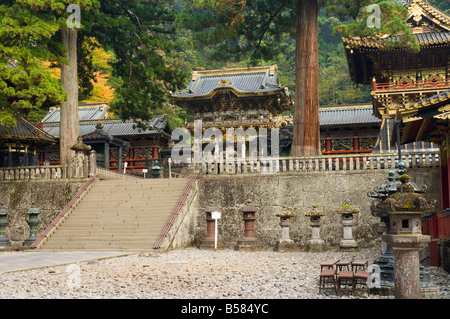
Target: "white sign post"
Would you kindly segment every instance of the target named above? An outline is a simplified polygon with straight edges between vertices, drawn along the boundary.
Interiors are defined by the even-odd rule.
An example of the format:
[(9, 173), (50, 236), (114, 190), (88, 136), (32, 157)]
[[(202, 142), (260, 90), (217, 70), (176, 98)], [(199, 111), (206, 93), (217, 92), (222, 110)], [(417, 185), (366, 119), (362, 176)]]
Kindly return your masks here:
[(215, 220), (215, 249), (217, 249), (217, 245), (218, 231), (218, 219), (222, 218), (221, 217), (221, 213), (217, 211), (215, 211), (211, 213), (211, 218)]
[(147, 171), (148, 173), (148, 169), (144, 169), (142, 170), (144, 174), (144, 179), (146, 176)]
[(126, 171), (128, 162), (125, 162), (124, 165), (124, 172), (122, 173), (126, 174)]

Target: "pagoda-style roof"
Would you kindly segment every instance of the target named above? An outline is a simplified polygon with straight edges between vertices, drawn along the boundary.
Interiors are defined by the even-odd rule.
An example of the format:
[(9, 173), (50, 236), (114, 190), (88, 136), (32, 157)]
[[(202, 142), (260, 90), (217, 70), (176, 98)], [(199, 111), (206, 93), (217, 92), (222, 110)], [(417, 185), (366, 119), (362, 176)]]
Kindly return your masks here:
[(234, 98), (241, 99), (246, 99), (250, 98), (257, 99), (262, 99), (270, 97), (280, 98), (279, 105), (272, 108), (289, 109), (292, 104), (291, 96), (286, 87), (279, 83), (278, 76), (278, 68), (275, 64), (274, 66), (268, 66), (248, 68), (239, 68), (216, 70), (194, 71), (191, 79), (186, 89), (174, 93), (172, 96), (177, 104), (194, 113), (199, 110), (192, 105), (196, 102), (211, 102), (219, 100), (225, 94), (224, 102)]
[[(410, 0), (405, 6), (408, 10), (408, 14), (407, 23), (409, 24), (411, 31), (417, 42), (422, 47), (434, 45), (450, 44), (450, 16), (431, 5), (425, 0)], [(395, 36), (389, 36), (381, 37), (378, 41), (365, 39), (363, 40), (357, 37), (349, 38), (343, 38), (344, 45), (347, 49), (352, 48), (361, 48), (385, 50), (389, 51), (390, 50), (399, 49), (385, 44), (388, 42), (401, 40), (401, 35), (397, 35)]]
[(401, 144), (404, 144), (417, 141), (431, 141), (438, 144), (441, 137), (441, 132), (439, 128), (444, 126), (447, 127), (450, 119), (450, 90), (448, 90), (425, 99), (417, 103), (411, 103), (404, 108), (397, 111), (397, 119), (402, 121), (400, 130), (401, 134)]
[(278, 70), (276, 64), (276, 66), (247, 68), (241, 68), (217, 70), (194, 71), (190, 82), (187, 88), (181, 91), (176, 92), (172, 95), (176, 100), (188, 98), (195, 99), (206, 99), (210, 98), (214, 95), (216, 90), (226, 89), (230, 89), (239, 97), (261, 94), (272, 94), (276, 92), (285, 91), (285, 87), (278, 83)]
[(27, 120), (20, 116), (16, 116), (16, 126), (6, 127), (0, 125), (0, 143), (5, 142), (17, 142), (22, 143), (37, 144), (41, 145), (58, 143), (55, 137), (41, 129), (37, 127)]
[[(408, 11), (408, 16), (406, 21), (410, 27), (411, 33), (420, 47), (421, 51), (448, 48), (450, 45), (450, 15), (442, 11), (430, 4), (425, 0), (410, 0), (404, 5)], [(351, 79), (357, 83), (370, 84), (374, 75), (374, 71), (375, 66), (372, 60), (374, 54), (378, 56), (383, 53), (407, 52), (412, 53), (403, 46), (392, 45), (393, 41), (400, 41), (403, 35), (395, 35), (391, 36), (382, 36), (378, 39), (362, 39), (358, 37), (342, 38), (347, 57)]]

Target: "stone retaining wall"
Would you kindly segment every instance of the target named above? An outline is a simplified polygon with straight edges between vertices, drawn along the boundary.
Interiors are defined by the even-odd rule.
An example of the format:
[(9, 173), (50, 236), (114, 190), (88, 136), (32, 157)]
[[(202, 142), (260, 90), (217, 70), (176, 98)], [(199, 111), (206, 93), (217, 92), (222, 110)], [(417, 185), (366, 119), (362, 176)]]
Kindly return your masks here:
[[(255, 234), (263, 246), (269, 249), (274, 247), (280, 236), (279, 218), (273, 215), (279, 211), (282, 204), (294, 208), (297, 215), (292, 221), (290, 232), (291, 238), (299, 248), (304, 249), (311, 236), (311, 230), (309, 218), (303, 216), (303, 212), (312, 208), (312, 204), (317, 204), (319, 209), (327, 211), (326, 215), (322, 217), (321, 236), (326, 243), (328, 247), (337, 247), (342, 238), (343, 232), (340, 215), (335, 211), (343, 205), (345, 200), (349, 200), (353, 206), (359, 207), (361, 211), (354, 220), (353, 233), (354, 238), (360, 247), (378, 247), (381, 241), (380, 230), (380, 219), (373, 216), (370, 211), (371, 198), (367, 196), (367, 191), (372, 191), (374, 186), (381, 186), (387, 182), (387, 170), (377, 170), (375, 171), (350, 171), (279, 173), (275, 175), (251, 174), (245, 175), (223, 176), (210, 177), (204, 176), (197, 181), (199, 194), (198, 223), (195, 233), (197, 244), (206, 233), (206, 224), (204, 210), (207, 206), (214, 205), (220, 207), (222, 211), (222, 217), (219, 223), (219, 237), (224, 245), (231, 248), (244, 235), (244, 223), (240, 209), (245, 206), (248, 199), (252, 200), (253, 205), (259, 207), (255, 224)], [(428, 186), (427, 198), (440, 201), (440, 177), (438, 168), (408, 169), (411, 180), (419, 186), (424, 184)]]
[(8, 216), (9, 225), (6, 230), (6, 236), (11, 240), (13, 247), (18, 247), (22, 246), (22, 242), (29, 236), (28, 216), (27, 212), (34, 201), (37, 207), (42, 210), (39, 216), (40, 224), (37, 228), (38, 234), (44, 230), (73, 197), (84, 184), (86, 180), (67, 181), (63, 180), (36, 180), (34, 181), (12, 181), (0, 183), (0, 200), (10, 213)]

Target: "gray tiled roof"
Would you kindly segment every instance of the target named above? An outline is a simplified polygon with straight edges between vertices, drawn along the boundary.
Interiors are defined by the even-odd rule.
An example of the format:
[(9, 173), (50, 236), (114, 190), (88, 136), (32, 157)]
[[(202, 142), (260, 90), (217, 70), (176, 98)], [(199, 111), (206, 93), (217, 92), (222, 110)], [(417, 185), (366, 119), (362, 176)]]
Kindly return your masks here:
[[(143, 130), (136, 127), (136, 123), (133, 121), (111, 120), (102, 120), (103, 127), (103, 131), (110, 135), (115, 136), (119, 136), (142, 135), (162, 133), (162, 131), (166, 128), (167, 124), (167, 117), (156, 117), (147, 123), (155, 128), (151, 129)], [(79, 129), (79, 135), (83, 136), (92, 133), (96, 130), (96, 126), (99, 121), (86, 121), (84, 122), (80, 122)], [(59, 137), (59, 123), (44, 123), (44, 130), (48, 133), (54, 136)]]
[[(438, 32), (437, 31), (433, 32), (419, 33), (413, 34), (418, 44), (423, 45), (429, 44), (433, 44), (446, 43), (450, 41), (450, 32)], [(401, 36), (390, 36), (392, 37), (388, 37), (384, 40), (391, 41), (396, 41), (400, 40)]]
[[(104, 119), (107, 113), (108, 108), (106, 103), (95, 103), (91, 104), (80, 104), (79, 111), (79, 121), (96, 120), (100, 120)], [(43, 122), (46, 123), (60, 123), (60, 108), (55, 108), (50, 110), (48, 114), (44, 117)]]
[[(174, 93), (173, 96), (178, 98), (189, 97), (197, 97), (206, 96), (216, 89), (221, 88), (230, 88), (239, 93), (266, 93), (280, 90), (284, 88), (281, 84), (277, 84), (278, 78), (278, 72), (276, 69), (272, 74), (269, 68), (255, 68), (254, 71), (248, 72), (244, 72), (225, 70), (222, 74), (204, 72), (206, 73), (199, 72), (197, 76), (193, 78), (185, 90), (179, 91)], [(224, 80), (230, 82), (221, 86), (219, 82)]]
[(379, 123), (382, 121), (373, 115), (373, 110), (372, 105), (351, 105), (339, 107), (334, 106), (320, 107), (319, 110), (319, 118), (320, 126), (342, 125), (359, 124), (364, 124)]
[(0, 139), (4, 139), (31, 140), (29, 139), (47, 143), (55, 143), (56, 141), (54, 138), (43, 130), (40, 129), (27, 120), (20, 116), (16, 116), (16, 126), (6, 127), (0, 125)]

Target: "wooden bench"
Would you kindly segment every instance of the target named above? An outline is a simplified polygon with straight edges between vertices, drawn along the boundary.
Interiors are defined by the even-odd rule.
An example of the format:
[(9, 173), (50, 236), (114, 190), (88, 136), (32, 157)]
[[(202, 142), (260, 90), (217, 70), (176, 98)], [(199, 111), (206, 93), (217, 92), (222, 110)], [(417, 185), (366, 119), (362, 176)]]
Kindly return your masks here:
[(351, 260), (344, 260), (336, 263), (336, 267), (338, 272), (343, 271), (343, 270), (350, 271)]
[[(334, 289), (336, 294), (338, 293), (337, 287), (336, 284), (336, 273), (337, 275), (336, 269), (325, 269), (320, 272), (319, 291), (320, 294), (322, 289)], [(332, 284), (332, 286), (327, 286), (327, 284)]]
[(325, 261), (326, 262), (320, 264), (321, 269), (321, 273), (324, 269), (329, 269), (333, 268), (335, 264), (339, 262), (339, 259), (332, 259)]
[(356, 260), (351, 262), (352, 266), (352, 270), (355, 274), (358, 270), (366, 270), (368, 266), (368, 260)]
[[(367, 285), (367, 281), (370, 275), (370, 272), (363, 270), (359, 270), (354, 274), (353, 289), (353, 294), (358, 290), (362, 290), (367, 291), (368, 287)], [(358, 289), (358, 284), (364, 286), (366, 287)]]
[(341, 291), (341, 286), (351, 286), (353, 292), (354, 278), (354, 273), (351, 271), (340, 271), (337, 277), (337, 287), (338, 291)]

